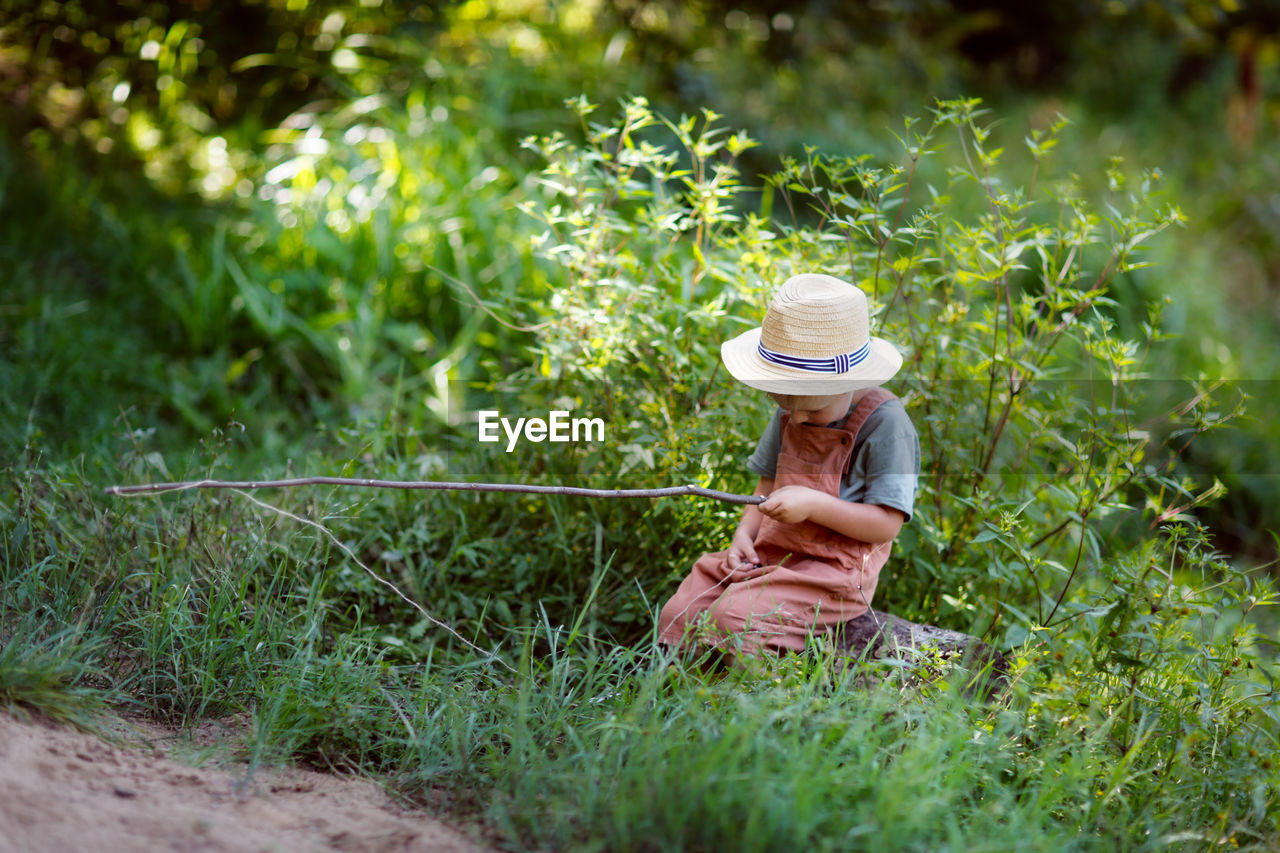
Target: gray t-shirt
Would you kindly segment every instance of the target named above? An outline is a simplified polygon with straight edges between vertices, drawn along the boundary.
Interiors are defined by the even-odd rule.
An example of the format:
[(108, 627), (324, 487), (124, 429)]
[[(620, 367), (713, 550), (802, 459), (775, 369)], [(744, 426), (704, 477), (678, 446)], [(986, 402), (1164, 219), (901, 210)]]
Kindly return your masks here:
[[(840, 497), (847, 501), (885, 506), (900, 510), (910, 519), (912, 515), (921, 459), (918, 435), (900, 400), (892, 399), (882, 404), (870, 415), (857, 436), (852, 453), (852, 462), (841, 486)], [(782, 441), (781, 408), (775, 412), (747, 463), (748, 469), (763, 477), (774, 479), (777, 473), (777, 460)], [(827, 425), (837, 428), (844, 418)]]

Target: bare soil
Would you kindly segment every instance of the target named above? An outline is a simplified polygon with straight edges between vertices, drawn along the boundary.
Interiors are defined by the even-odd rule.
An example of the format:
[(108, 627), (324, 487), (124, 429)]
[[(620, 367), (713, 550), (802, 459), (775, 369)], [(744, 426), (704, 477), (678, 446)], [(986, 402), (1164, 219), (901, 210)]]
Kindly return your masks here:
[(175, 743), (173, 734), (154, 730), (116, 744), (69, 728), (39, 721), (20, 721), (0, 710), (0, 850), (4, 853), (114, 853), (118, 851), (290, 851), (441, 851), (445, 853), (477, 853), (483, 849), (468, 836), (430, 816), (398, 805), (380, 787), (365, 779), (294, 768), (260, 769), (250, 775), (243, 766), (191, 766), (169, 758), (164, 742)]

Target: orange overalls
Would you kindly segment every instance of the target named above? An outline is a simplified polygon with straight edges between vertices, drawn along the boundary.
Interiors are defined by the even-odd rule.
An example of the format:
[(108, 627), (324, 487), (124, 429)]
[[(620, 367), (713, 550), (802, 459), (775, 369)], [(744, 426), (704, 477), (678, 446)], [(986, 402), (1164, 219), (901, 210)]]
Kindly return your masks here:
[[(802, 651), (809, 636), (855, 618), (868, 611), (881, 569), (889, 557), (892, 542), (872, 544), (853, 539), (814, 522), (784, 523), (765, 517), (753, 543), (762, 567), (732, 573), (724, 565), (726, 550), (702, 556), (662, 610), (659, 619), (659, 641), (674, 646), (682, 645), (688, 628), (704, 611), (714, 632), (709, 642), (720, 647), (732, 636), (747, 653), (763, 648)], [(895, 396), (882, 388), (872, 388), (838, 428), (793, 424), (783, 415), (783, 435), (774, 488), (796, 483), (837, 496), (858, 432), (876, 407)]]

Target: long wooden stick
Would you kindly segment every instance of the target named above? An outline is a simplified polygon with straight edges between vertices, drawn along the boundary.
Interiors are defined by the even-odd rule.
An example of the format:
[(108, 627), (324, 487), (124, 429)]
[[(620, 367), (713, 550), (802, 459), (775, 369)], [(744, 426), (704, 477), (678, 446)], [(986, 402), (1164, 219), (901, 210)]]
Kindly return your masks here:
[(409, 481), (328, 477), (308, 477), (279, 480), (241, 481), (206, 480), (107, 487), (105, 493), (111, 495), (134, 495), (197, 489), (240, 489), (285, 488), (309, 485), (330, 485), (415, 490), (455, 490), (460, 491), (526, 493), (575, 496), (597, 498), (654, 498), (691, 495), (711, 498), (729, 503), (757, 505), (764, 502), (765, 497), (758, 495), (742, 495), (691, 485), (678, 486), (654, 489), (591, 489), (587, 488), (500, 483)]

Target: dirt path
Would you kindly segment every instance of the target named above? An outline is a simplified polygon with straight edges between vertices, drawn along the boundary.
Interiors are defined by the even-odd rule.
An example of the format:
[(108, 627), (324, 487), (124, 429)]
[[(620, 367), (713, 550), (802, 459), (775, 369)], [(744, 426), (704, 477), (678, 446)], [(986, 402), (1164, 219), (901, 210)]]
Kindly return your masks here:
[(377, 786), (364, 780), (304, 770), (259, 770), (248, 785), (237, 785), (242, 778), (227, 770), (183, 765), (164, 756), (160, 748), (118, 746), (65, 727), (18, 721), (0, 709), (0, 850), (4, 853), (112, 853), (119, 851), (348, 851), (443, 851), (447, 853), (479, 853), (482, 849), (458, 831), (426, 815), (400, 808)]

